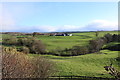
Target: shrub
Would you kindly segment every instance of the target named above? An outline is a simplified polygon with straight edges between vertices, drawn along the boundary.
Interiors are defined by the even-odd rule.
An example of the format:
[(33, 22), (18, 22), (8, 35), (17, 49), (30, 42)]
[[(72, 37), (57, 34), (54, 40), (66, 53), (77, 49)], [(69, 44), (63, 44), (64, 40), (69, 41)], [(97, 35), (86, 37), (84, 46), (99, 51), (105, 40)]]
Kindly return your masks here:
[(104, 36), (103, 38), (99, 38), (95, 40), (90, 40), (89, 43), (89, 50), (92, 54), (92, 52), (96, 52), (99, 51), (106, 42), (105, 43)]
[(99, 32), (97, 30), (95, 33), (96, 38), (97, 37), (99, 36)]
[(40, 56), (39, 56), (37, 57), (36, 57), (33, 59), (32, 60), (33, 69), (32, 74), (33, 76), (31, 77), (36, 78), (46, 78), (50, 76), (51, 74), (52, 76), (54, 72), (53, 65), (49, 60), (47, 60), (44, 58)]
[(74, 56), (79, 55), (83, 55), (89, 53), (89, 51), (87, 47), (83, 46), (73, 46), (71, 50), (71, 54)]
[(35, 35), (39, 35), (41, 33), (35, 32), (32, 33), (33, 37), (35, 37)]
[(37, 54), (44, 54), (45, 52), (45, 46), (40, 42), (42, 41), (36, 40), (35, 40), (29, 48), (30, 48), (30, 52)]
[(113, 36), (112, 34), (112, 41), (119, 42), (120, 42), (120, 34), (116, 35), (115, 33)]
[(102, 41), (103, 39), (103, 44), (106, 44), (107, 42), (107, 38), (105, 37), (101, 37)]
[(103, 36), (107, 39), (107, 43), (111, 42), (112, 40), (112, 35), (109, 33), (108, 33)]
[(120, 61), (120, 56), (119, 56), (115, 59), (118, 61)]
[(118, 44), (114, 45), (107, 46), (103, 49), (108, 49), (114, 51), (120, 51), (120, 44)]
[(45, 78), (51, 75), (52, 75), (53, 71), (52, 63), (44, 58), (40, 57), (41, 56), (30, 58), (28, 56), (21, 52), (17, 52), (17, 50), (13, 48), (5, 47), (2, 48), (3, 53), (2, 60), (2, 77), (5, 78)]
[(26, 78), (30, 77), (31, 71), (32, 66), (27, 58), (27, 56), (26, 56), (22, 53), (16, 51), (16, 49), (8, 48), (3, 48), (2, 64), (2, 77), (5, 78)]
[(36, 39), (32, 37), (28, 37), (26, 38), (22, 38), (18, 39), (18, 45), (23, 46), (28, 46), (28, 47), (32, 46), (32, 45), (35, 40)]
[(26, 54), (30, 53), (29, 52), (29, 48), (25, 46), (23, 46), (20, 48), (20, 52), (22, 52)]
[(31, 53), (38, 54), (43, 54), (45, 51), (45, 47), (40, 40), (35, 40), (35, 38), (31, 37), (27, 37), (29, 38), (23, 38), (18, 40), (18, 43), (19, 45), (28, 47)]
[(16, 45), (17, 43), (17, 38), (12, 36), (13, 37), (9, 37), (3, 38), (2, 43), (2, 44), (9, 45)]
[(98, 40), (90, 40), (89, 43), (89, 51), (92, 52), (90, 53), (99, 51), (98, 45), (99, 45), (97, 41)]

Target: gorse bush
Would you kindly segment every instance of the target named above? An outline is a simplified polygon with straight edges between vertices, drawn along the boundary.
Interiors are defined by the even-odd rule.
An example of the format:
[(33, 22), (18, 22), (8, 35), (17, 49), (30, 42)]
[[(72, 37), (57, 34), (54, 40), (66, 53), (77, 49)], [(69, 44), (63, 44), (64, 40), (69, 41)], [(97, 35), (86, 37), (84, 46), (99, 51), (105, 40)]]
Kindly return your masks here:
[(42, 57), (38, 57), (40, 56), (32, 58), (31, 58), (26, 55), (25, 54), (21, 52), (16, 52), (18, 51), (14, 48), (4, 47), (2, 49), (3, 56), (2, 57), (2, 77), (5, 78), (45, 78), (49, 76), (53, 73), (53, 66), (51, 62)]

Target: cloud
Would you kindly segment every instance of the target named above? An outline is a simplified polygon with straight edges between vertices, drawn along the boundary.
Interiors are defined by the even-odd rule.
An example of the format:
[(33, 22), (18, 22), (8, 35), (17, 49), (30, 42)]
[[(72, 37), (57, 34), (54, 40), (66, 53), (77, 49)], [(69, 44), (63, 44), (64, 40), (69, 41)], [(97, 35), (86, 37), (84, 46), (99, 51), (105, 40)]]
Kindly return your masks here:
[[(3, 28), (5, 32), (6, 31), (14, 31), (18, 32), (16, 31), (21, 32), (55, 32), (70, 31), (89, 31), (104, 30), (117, 30), (118, 29), (118, 25), (117, 22), (112, 22), (105, 20), (94, 20), (90, 22), (86, 25), (84, 26), (67, 25), (59, 26), (51, 26), (47, 25), (37, 26), (16, 26), (15, 28), (14, 23), (15, 22), (11, 22), (8, 24), (12, 26), (6, 26)], [(9, 17), (8, 21), (10, 18), (10, 20), (13, 19)]]
[(64, 26), (59, 26), (58, 29), (58, 31), (76, 31), (81, 29), (83, 27), (72, 25), (62, 25)]
[(117, 22), (112, 22), (105, 20), (95, 20), (93, 21), (89, 23), (87, 23), (89, 24), (85, 26), (84, 29), (89, 30), (94, 30), (92, 31), (97, 30), (117, 30), (118, 29), (118, 25)]
[(59, 31), (57, 32), (68, 31), (76, 31), (81, 29), (83, 27), (71, 25), (64, 25), (62, 26), (38, 26), (34, 27), (36, 30), (37, 32), (37, 30), (43, 32), (52, 32)]
[(45, 25), (47, 26), (39, 26), (37, 27), (36, 25), (36, 29), (40, 30), (38, 31), (48, 32), (52, 32), (57, 31), (57, 27), (51, 26)]

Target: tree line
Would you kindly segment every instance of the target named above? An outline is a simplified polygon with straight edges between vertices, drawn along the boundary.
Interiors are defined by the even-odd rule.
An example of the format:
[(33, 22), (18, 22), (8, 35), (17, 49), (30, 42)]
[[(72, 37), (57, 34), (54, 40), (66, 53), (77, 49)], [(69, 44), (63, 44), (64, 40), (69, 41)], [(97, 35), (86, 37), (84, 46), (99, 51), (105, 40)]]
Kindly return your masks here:
[[(111, 42), (120, 42), (120, 35), (114, 34), (113, 35), (109, 33), (105, 34), (103, 37), (99, 37), (95, 38), (97, 39), (89, 40), (89, 42), (87, 46), (74, 46), (71, 48), (66, 48), (63, 50), (60, 49), (60, 48), (47, 52), (46, 53), (45, 46), (42, 42), (41, 40), (36, 40), (35, 37), (31, 37), (17, 38), (13, 36), (14, 37), (4, 38), (2, 44), (5, 45), (22, 46), (16, 49), (19, 50), (17, 51), (23, 52), (27, 54), (27, 53), (38, 54), (47, 54), (59, 56), (74, 56), (88, 54), (96, 52), (98, 52), (102, 49), (103, 45), (107, 44)], [(119, 47), (120, 45), (116, 45), (118, 46), (115, 46), (111, 49), (115, 49)], [(96, 35), (98, 36), (98, 34)]]

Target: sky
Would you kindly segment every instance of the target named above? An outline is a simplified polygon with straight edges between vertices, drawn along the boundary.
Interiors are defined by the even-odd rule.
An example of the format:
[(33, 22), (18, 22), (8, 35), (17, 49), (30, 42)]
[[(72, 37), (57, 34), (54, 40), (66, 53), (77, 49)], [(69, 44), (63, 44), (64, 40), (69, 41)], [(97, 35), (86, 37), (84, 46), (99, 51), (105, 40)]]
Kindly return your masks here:
[(54, 32), (73, 31), (88, 31), (107, 30), (117, 30), (118, 28), (118, 3), (116, 2), (4, 2), (0, 4), (0, 12), (1, 10), (0, 17), (0, 26), (2, 26), (1, 32)]

